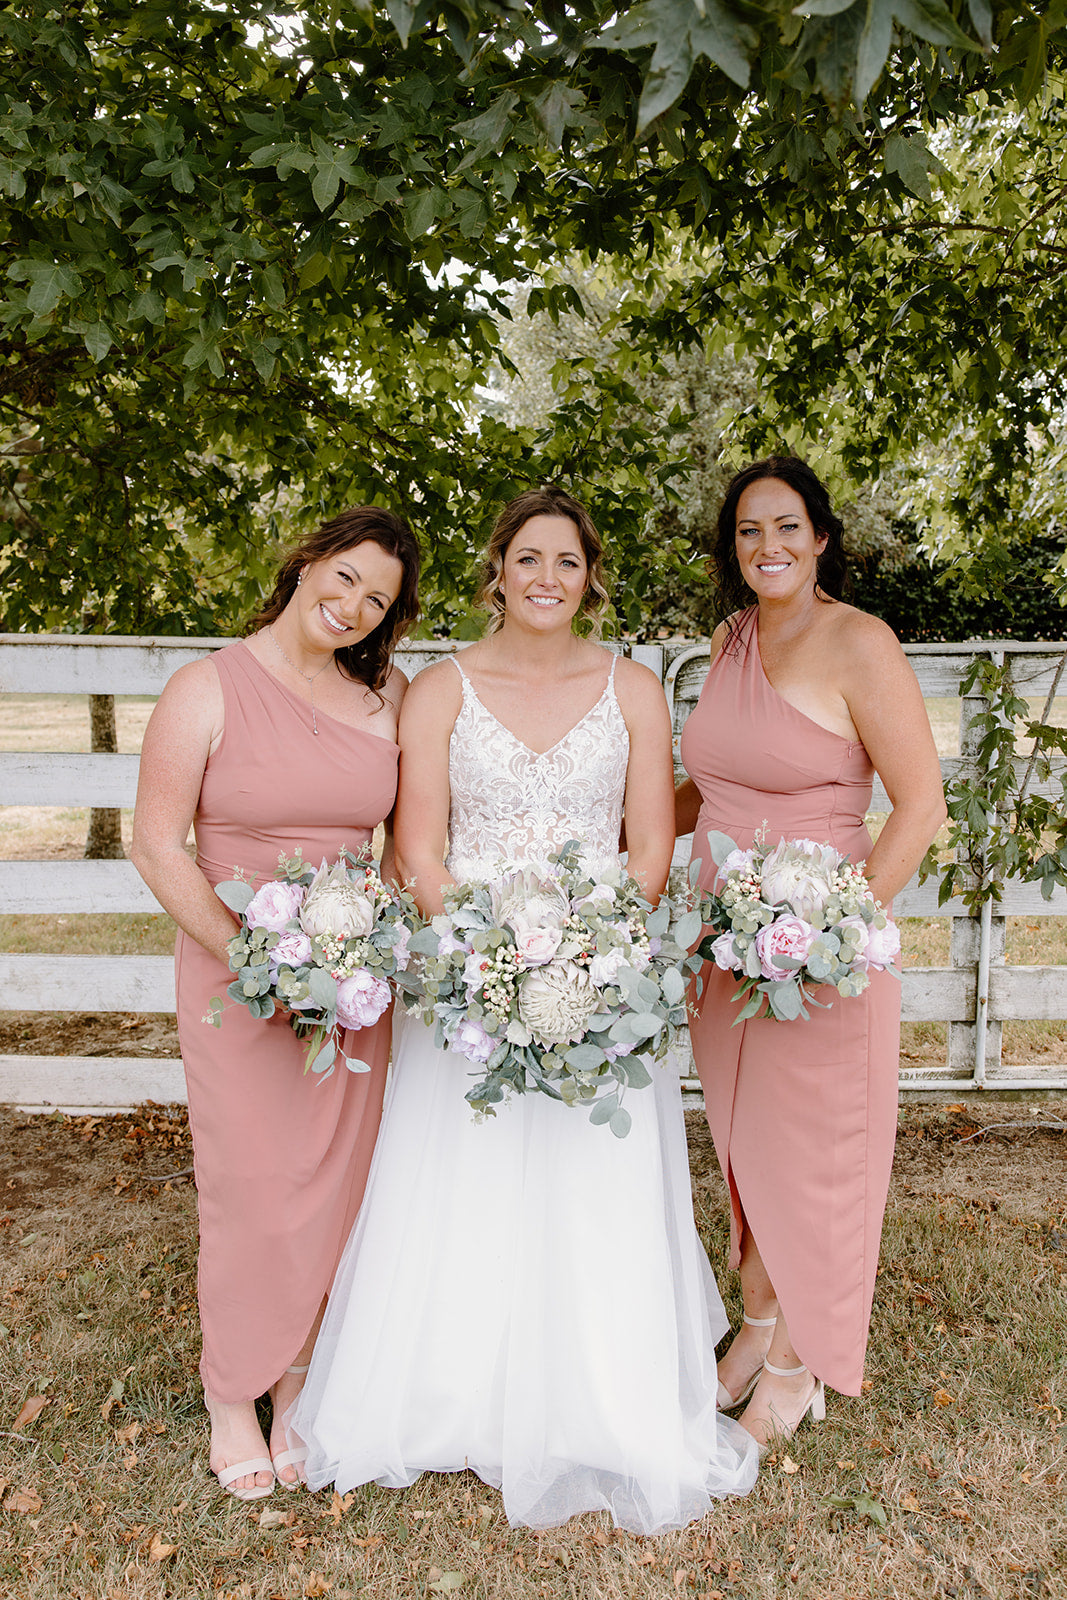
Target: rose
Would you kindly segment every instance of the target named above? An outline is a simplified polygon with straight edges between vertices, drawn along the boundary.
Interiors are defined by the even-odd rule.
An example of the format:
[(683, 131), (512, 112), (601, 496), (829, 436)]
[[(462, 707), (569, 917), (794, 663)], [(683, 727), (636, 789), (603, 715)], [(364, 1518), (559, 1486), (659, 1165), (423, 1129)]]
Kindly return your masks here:
[(736, 848), (731, 851), (717, 868), (716, 881), (720, 879), (725, 880), (730, 872), (751, 870), (754, 862), (754, 851)]
[(528, 968), (542, 966), (556, 954), (562, 939), (562, 934), (559, 928), (545, 927), (532, 927), (527, 929), (516, 929), (516, 946), (523, 965)]
[(452, 1048), (469, 1060), (480, 1064), (486, 1062), (498, 1044), (477, 1021), (464, 1018), (457, 1026), (451, 1040)]
[(369, 1027), (381, 1017), (390, 1003), (391, 993), (388, 985), (365, 969), (360, 969), (337, 985), (336, 1013), (339, 1022), (345, 1026), (354, 1029)]
[(724, 932), (715, 939), (711, 948), (711, 954), (715, 964), (722, 971), (742, 971), (743, 964), (741, 960), (734, 952), (734, 936), (732, 932)]
[(306, 934), (299, 930), (290, 930), (282, 933), (269, 953), (270, 965), (275, 973), (282, 965), (292, 968), (302, 966), (310, 962), (312, 957), (312, 944)]
[(463, 980), (468, 991), (480, 991), (484, 986), (490, 973), (492, 964), (490, 957), (484, 952), (475, 951), (468, 955), (465, 962), (463, 972)]
[(618, 897), (615, 889), (606, 883), (598, 882), (589, 893), (574, 902), (575, 909), (579, 910), (587, 907), (596, 912), (608, 913)]
[(763, 976), (767, 979), (782, 980), (794, 976), (791, 969), (778, 967), (776, 958), (788, 958), (802, 965), (812, 944), (818, 935), (817, 930), (801, 918), (793, 916), (781, 916), (772, 923), (761, 928), (755, 935), (755, 944)]
[(634, 965), (632, 949), (620, 944), (603, 953), (597, 953), (590, 961), (588, 971), (592, 981), (599, 989), (614, 984), (620, 970), (625, 966)]
[(821, 846), (810, 840), (781, 841), (764, 861), (760, 876), (762, 897), (771, 905), (785, 904), (806, 923), (821, 919), (826, 901), (831, 893), (830, 878), (841, 858), (831, 846)]
[(245, 911), (245, 919), (249, 927), (261, 927), (281, 934), (298, 913), (306, 893), (302, 885), (272, 880), (263, 884), (254, 894)]
[(872, 923), (867, 929), (869, 938), (865, 954), (865, 966), (877, 970), (881, 970), (889, 966), (899, 957), (901, 948), (899, 929), (892, 919), (887, 918), (884, 928)]
[(312, 938), (330, 935), (342, 939), (367, 936), (371, 933), (374, 921), (374, 903), (368, 896), (360, 892), (349, 879), (344, 864), (339, 862), (329, 869), (323, 860), (308, 890), (299, 918), (302, 927)]
[(527, 973), (520, 986), (518, 998), (520, 1017), (539, 1041), (549, 1046), (581, 1038), (590, 1016), (599, 1008), (599, 996), (588, 971), (572, 961), (556, 961)]
[(392, 947), (393, 957), (398, 971), (405, 971), (410, 961), (409, 947), (410, 931), (406, 924), (400, 923), (398, 927), (398, 935)]

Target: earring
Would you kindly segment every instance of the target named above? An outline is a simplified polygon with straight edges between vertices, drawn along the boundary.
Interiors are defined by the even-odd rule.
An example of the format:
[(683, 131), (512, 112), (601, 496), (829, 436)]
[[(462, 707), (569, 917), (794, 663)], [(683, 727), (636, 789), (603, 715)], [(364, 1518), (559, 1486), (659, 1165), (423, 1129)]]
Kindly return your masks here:
[(304, 570), (301, 570), (298, 575), (296, 582), (298, 587), (303, 581), (304, 577)]

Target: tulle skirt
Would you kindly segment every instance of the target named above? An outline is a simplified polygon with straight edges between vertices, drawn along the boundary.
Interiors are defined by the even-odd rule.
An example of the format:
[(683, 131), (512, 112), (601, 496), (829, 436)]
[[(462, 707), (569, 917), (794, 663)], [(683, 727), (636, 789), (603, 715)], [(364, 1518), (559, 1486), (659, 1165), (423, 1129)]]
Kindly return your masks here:
[(480, 1123), (463, 1097), (472, 1080), (469, 1062), (434, 1046), (432, 1031), (416, 1019), (398, 1016), (394, 1031), (394, 1068), (364, 1204), (341, 1261), (305, 1387), (292, 1415), (293, 1428), (309, 1447), (308, 1476), (313, 1489), (333, 1482), (341, 1492), (367, 1482), (403, 1488), (427, 1471), (471, 1470), (501, 1492), (511, 1524), (552, 1527), (583, 1511), (607, 1510), (618, 1527), (647, 1534), (699, 1519), (720, 1496), (747, 1493), (756, 1479), (758, 1452), (749, 1434), (717, 1412), (715, 1346), (728, 1324), (694, 1221), (678, 1077), (673, 1067), (653, 1067), (653, 1085), (625, 1096), (634, 1124), (622, 1141), (582, 1113), (535, 1093), (513, 1099)]

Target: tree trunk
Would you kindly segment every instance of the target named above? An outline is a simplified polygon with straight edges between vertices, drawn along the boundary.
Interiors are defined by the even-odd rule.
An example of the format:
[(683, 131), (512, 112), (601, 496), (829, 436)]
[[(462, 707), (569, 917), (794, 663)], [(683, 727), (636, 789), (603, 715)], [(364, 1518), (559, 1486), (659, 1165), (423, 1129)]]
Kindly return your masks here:
[[(90, 814), (90, 825), (84, 854), (86, 859), (106, 859), (125, 858), (121, 835), (121, 813), (118, 807), (92, 807)], [(95, 753), (116, 753), (118, 748), (114, 695), (89, 695), (91, 738), (91, 750)]]

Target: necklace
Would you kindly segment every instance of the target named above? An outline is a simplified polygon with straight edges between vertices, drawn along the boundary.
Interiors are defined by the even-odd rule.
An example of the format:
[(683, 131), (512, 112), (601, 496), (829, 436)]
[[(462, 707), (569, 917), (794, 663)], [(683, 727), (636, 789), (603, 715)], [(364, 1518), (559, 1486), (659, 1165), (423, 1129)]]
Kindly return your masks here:
[(317, 721), (314, 698), (314, 681), (335, 662), (332, 655), (322, 668), (310, 675), (304, 672), (292, 662), (273, 633), (271, 626), (268, 624), (265, 629), (284, 661), (296, 672), (309, 683), (313, 726), (313, 733), (318, 736)]

